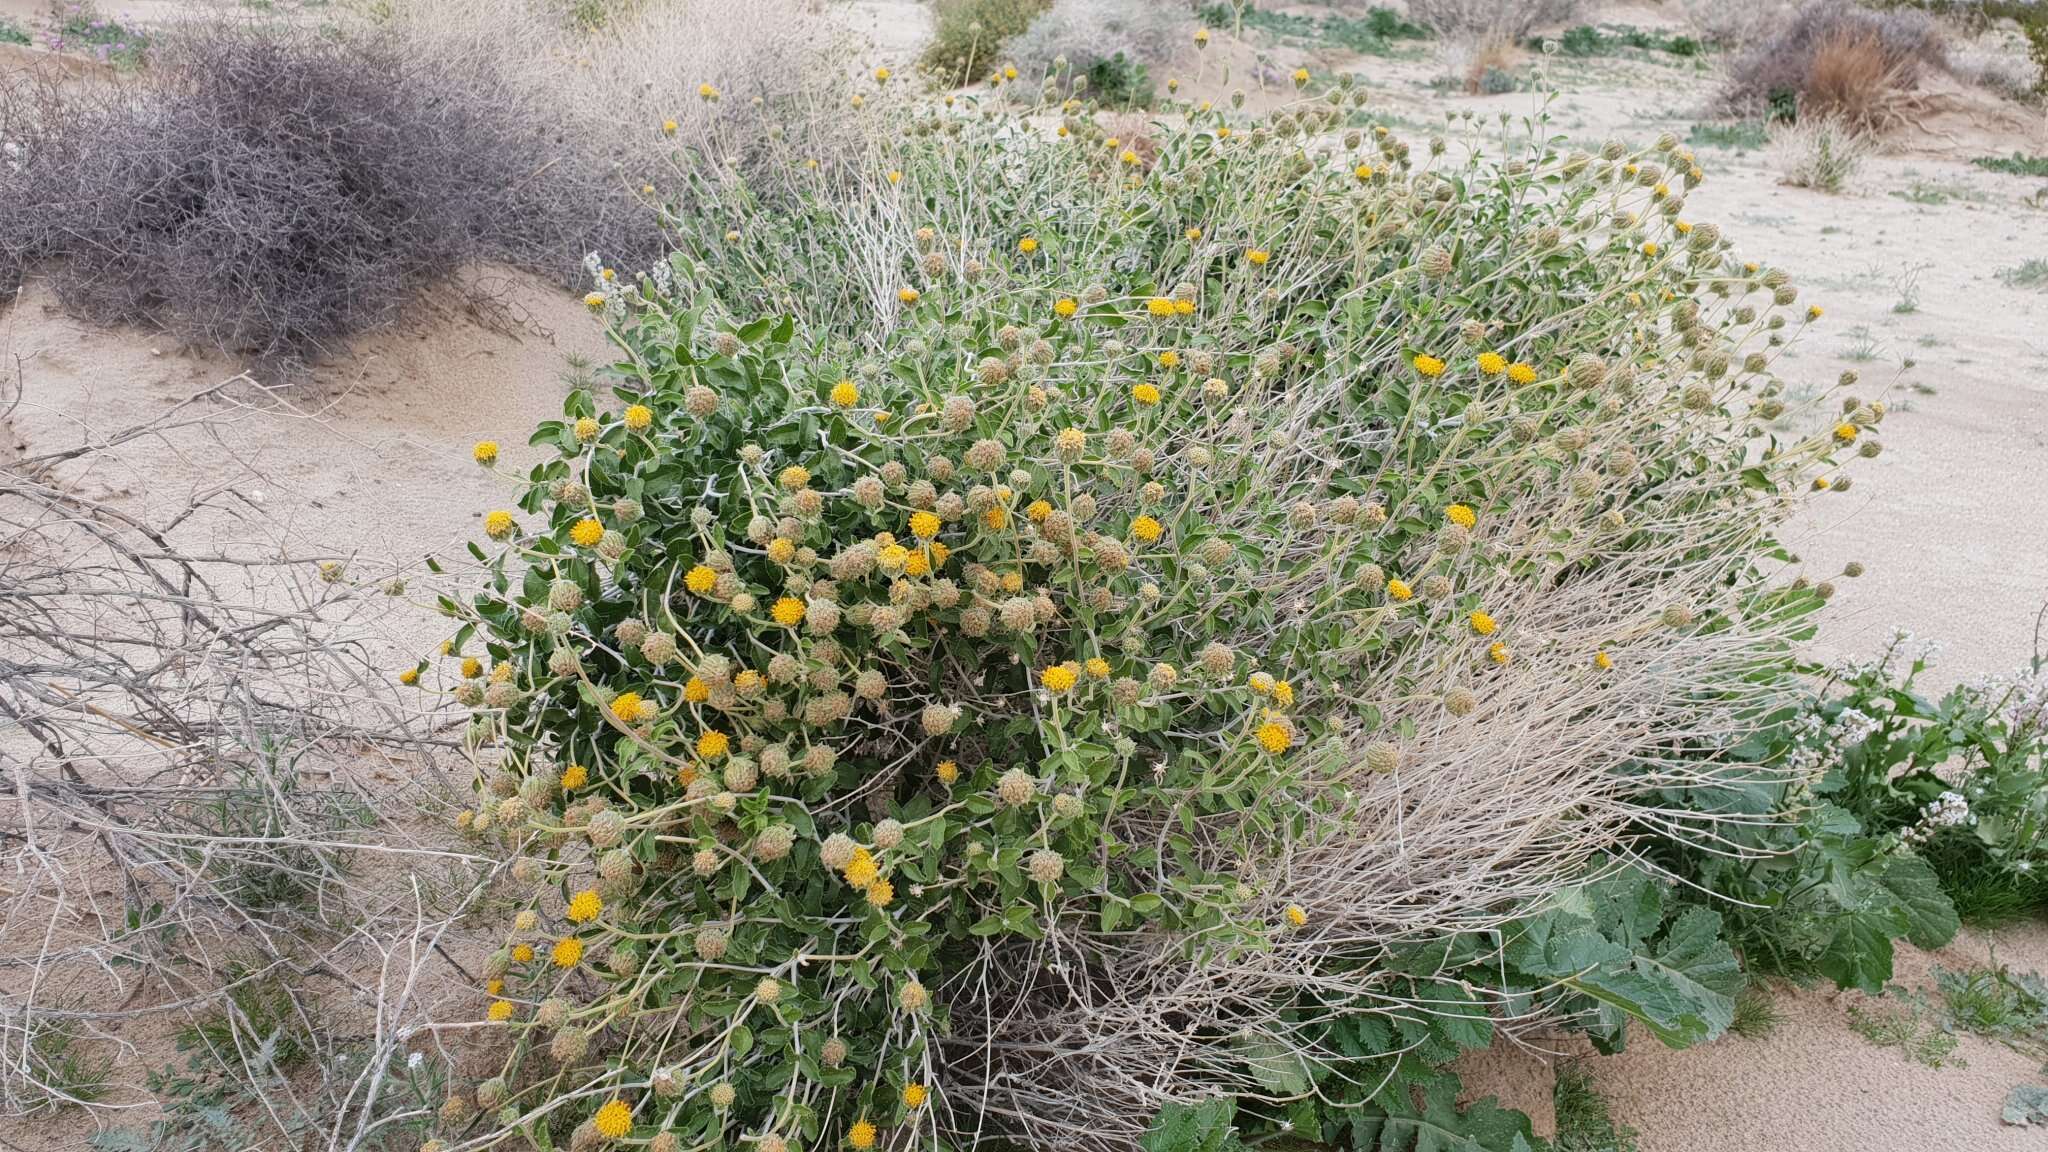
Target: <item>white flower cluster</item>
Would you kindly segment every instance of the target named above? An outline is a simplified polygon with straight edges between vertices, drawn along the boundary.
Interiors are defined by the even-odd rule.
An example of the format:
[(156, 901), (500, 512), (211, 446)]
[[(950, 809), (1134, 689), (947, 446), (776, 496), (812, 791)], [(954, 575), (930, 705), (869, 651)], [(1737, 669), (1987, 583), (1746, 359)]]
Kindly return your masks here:
[(1939, 829), (1972, 825), (1977, 821), (1968, 801), (1961, 793), (1950, 790), (1942, 793), (1937, 799), (1921, 808), (1920, 822), (1914, 827), (1905, 831), (1902, 838), (1909, 844), (1925, 844)]

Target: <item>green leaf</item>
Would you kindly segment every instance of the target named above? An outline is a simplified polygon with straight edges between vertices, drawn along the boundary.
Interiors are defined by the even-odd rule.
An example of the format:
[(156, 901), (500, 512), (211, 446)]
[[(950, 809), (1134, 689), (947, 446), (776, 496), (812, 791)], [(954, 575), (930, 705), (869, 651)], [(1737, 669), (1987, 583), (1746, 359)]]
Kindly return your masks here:
[(1239, 1037), (1232, 1046), (1262, 1086), (1275, 1095), (1292, 1097), (1307, 1093), (1312, 1085), (1302, 1056), (1287, 1045), (1268, 1037)]
[(1892, 938), (1902, 930), (1902, 919), (1860, 911), (1843, 915), (1837, 922), (1835, 930), (1817, 962), (1818, 970), (1842, 988), (1857, 988), (1871, 995), (1878, 995), (1892, 974), (1894, 953)]
[(1961, 928), (1958, 914), (1930, 865), (1917, 855), (1896, 853), (1891, 855), (1878, 879), (1880, 884), (1895, 897), (1906, 921), (1906, 936), (1916, 947), (1931, 950), (1946, 946)]
[(1234, 1100), (1219, 1098), (1192, 1105), (1172, 1104), (1163, 1107), (1139, 1143), (1144, 1152), (1235, 1152), (1243, 1148), (1234, 1126), (1235, 1104)]

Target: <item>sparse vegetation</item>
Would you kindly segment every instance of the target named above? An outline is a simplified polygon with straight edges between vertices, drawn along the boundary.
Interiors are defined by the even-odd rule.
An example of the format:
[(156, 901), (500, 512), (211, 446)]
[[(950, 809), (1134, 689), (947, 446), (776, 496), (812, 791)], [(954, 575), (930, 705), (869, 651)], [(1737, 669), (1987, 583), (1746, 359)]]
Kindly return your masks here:
[(1851, 1029), (1875, 1046), (1898, 1049), (1904, 1059), (1931, 1068), (1960, 1067), (1965, 1063), (1955, 1053), (1958, 1043), (1957, 1038), (1942, 1028), (1938, 1015), (1913, 994), (1895, 991), (1884, 998), (1850, 1005), (1846, 1011)]
[(2032, 155), (2016, 151), (2006, 156), (1982, 156), (1976, 158), (1971, 162), (1982, 169), (2003, 174), (2036, 177), (2048, 177), (2048, 156)]
[[(1581, 25), (1571, 26), (1555, 38), (1563, 55), (1575, 57), (1591, 57), (1629, 52), (1660, 53), (1683, 58), (1697, 57), (1705, 50), (1700, 41), (1690, 36), (1664, 34), (1628, 25)], [(1542, 48), (1541, 39), (1530, 39), (1527, 45), (1533, 48)]]
[(1762, 121), (1745, 120), (1720, 123), (1697, 123), (1689, 130), (1688, 143), (1696, 147), (1708, 147), (1728, 149), (1740, 152), (1763, 149), (1769, 141), (1767, 126)]
[(1394, 55), (1403, 51), (1405, 45), (1431, 38), (1429, 29), (1410, 21), (1393, 8), (1373, 7), (1362, 18), (1338, 12), (1310, 14), (1245, 6), (1241, 12), (1228, 3), (1208, 3), (1198, 10), (1198, 18), (1209, 27), (1256, 30), (1271, 35), (1321, 45), (1330, 45), (1367, 55)]
[(2031, 258), (2013, 267), (2001, 270), (1996, 274), (2000, 282), (2011, 287), (2038, 289), (2048, 288), (2048, 259)]

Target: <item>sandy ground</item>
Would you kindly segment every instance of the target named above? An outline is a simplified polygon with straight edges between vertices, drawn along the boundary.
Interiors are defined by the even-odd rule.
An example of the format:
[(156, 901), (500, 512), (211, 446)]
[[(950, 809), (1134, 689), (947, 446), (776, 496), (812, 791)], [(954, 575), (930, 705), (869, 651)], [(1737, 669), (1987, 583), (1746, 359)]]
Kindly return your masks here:
[[(1950, 680), (2008, 670), (2026, 658), (2035, 614), (2048, 599), (2048, 521), (2036, 509), (2048, 464), (2048, 293), (2000, 284), (1996, 272), (2048, 253), (2048, 213), (2025, 202), (2041, 182), (1983, 172), (1966, 163), (1973, 154), (2048, 149), (2007, 122), (1990, 131), (1966, 116), (1870, 164), (1851, 194), (1836, 197), (1780, 186), (1762, 155), (1700, 149), (1710, 179), (1690, 197), (1689, 218), (1719, 222), (1745, 252), (1788, 269), (1828, 317), (1798, 348), (1790, 374), (1815, 388), (1853, 367), (1865, 399), (1887, 398), (1886, 454), (1858, 470), (1852, 491), (1819, 499), (1788, 541), (1817, 580), (1858, 559), (1869, 573), (1840, 585), (1817, 655), (1862, 655), (1900, 626), (1947, 646), (1936, 678)], [(499, 439), (510, 471), (525, 467), (524, 430), (559, 410), (565, 354), (603, 360), (601, 336), (573, 299), (515, 275), (497, 278), (498, 307), (476, 312), (454, 298), (429, 305), (405, 330), (365, 337), (284, 402), (244, 388), (219, 433), (137, 441), (69, 479), (83, 490), (144, 505), (215, 478), (229, 459), (294, 543), (376, 565), (404, 565), (475, 535), (477, 516), (505, 501), (510, 486), (469, 461), (472, 440)], [(1777, 1001), (1785, 1019), (1770, 1036), (1669, 1053), (1647, 1040), (1590, 1064), (1621, 1120), (1641, 1130), (1644, 1152), (2042, 1148), (2047, 1138), (1998, 1124), (1997, 1106), (2010, 1086), (2039, 1073), (2031, 1059), (1967, 1037), (1958, 1050), (1968, 1067), (1924, 1068), (1847, 1030), (1848, 996), (1785, 988)], [(96, 330), (69, 317), (34, 283), (0, 315), (0, 363), (19, 363), (23, 397), (5, 434), (16, 452), (46, 452), (149, 416), (236, 371), (216, 358), (185, 354), (143, 333)], [(1684, 66), (1606, 60), (1552, 63), (1552, 127), (1589, 140), (1688, 132), (1711, 95), (1711, 78)], [(1389, 116), (1417, 126), (1438, 123), (1445, 108), (1530, 114), (1537, 99), (1526, 93), (1484, 98), (1446, 96), (1429, 84), (1439, 69), (1427, 60), (1320, 59), (1319, 66), (1356, 70)], [(1472, 1095), (1492, 1094), (1547, 1121), (1551, 1057), (1504, 1049), (1467, 1062)], [(1933, 959), (1907, 951), (1899, 980), (1924, 985), (1929, 965), (1997, 958), (2020, 968), (2048, 968), (2048, 931), (2028, 927), (1993, 938), (1970, 935)], [(874, 41), (879, 58), (907, 60), (929, 27), (928, 7), (911, 0), (873, 0), (836, 9), (837, 17)], [(1255, 68), (1292, 67), (1288, 53), (1222, 44), (1187, 81), (1229, 90)], [(438, 638), (437, 621), (425, 616), (388, 637), (394, 663)], [(78, 1136), (41, 1127), (32, 1147), (78, 1147)], [(35, 15), (31, 0), (0, 0), (0, 13)], [(1909, 274), (1917, 285), (1917, 308), (1897, 311)], [(1659, 13), (1630, 10), (1607, 18), (1654, 24)], [(117, 13), (183, 6), (123, 3)], [(155, 1048), (137, 1053), (138, 1063), (164, 1062)], [(0, 1123), (0, 1145), (24, 1139)]]

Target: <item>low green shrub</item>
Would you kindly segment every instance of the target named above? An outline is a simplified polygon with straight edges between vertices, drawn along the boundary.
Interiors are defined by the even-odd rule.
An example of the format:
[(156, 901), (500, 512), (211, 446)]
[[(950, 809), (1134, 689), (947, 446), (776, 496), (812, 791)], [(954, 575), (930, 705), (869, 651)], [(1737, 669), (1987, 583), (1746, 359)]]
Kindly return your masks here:
[(442, 604), (458, 629), (406, 682), (451, 685), (484, 770), (466, 828), (509, 847), (515, 906), (477, 1006), (496, 1072), (450, 1097), (446, 1134), (514, 1128), (555, 1144), (945, 1146), (986, 1138), (1184, 1148), (1297, 1133), (1403, 1148), (1424, 1131), (1527, 1141), (1527, 1119), (1485, 1104), (1460, 1111), (1450, 1060), (1490, 1041), (1496, 1010), (1566, 1019), (1616, 1049), (1632, 1023), (1677, 1046), (1725, 1031), (1745, 981), (1718, 915), (1613, 855), (1741, 828), (1795, 834), (1796, 809), (1741, 807), (1779, 767), (1704, 755), (1793, 707), (1784, 670), (1823, 593), (1769, 576), (1773, 529), (1797, 493), (1847, 486), (1838, 464), (1869, 424), (1787, 439), (1759, 427), (1784, 409), (1771, 353), (1819, 315), (1783, 272), (1738, 259), (1717, 226), (1685, 217), (1685, 193), (1706, 175), (1674, 137), (1593, 154), (1530, 142), (1502, 156), (1343, 124), (1357, 101), (1339, 87), (1247, 124), (1223, 109), (1126, 132), (1081, 106), (925, 96), (888, 84), (825, 128), (849, 143), (823, 160), (793, 138), (787, 172), (751, 182), (701, 136), (678, 169), (720, 213), (674, 215), (674, 253), (648, 270), (597, 267), (589, 300), (620, 349), (608, 399), (581, 389), (530, 440), (542, 452), (473, 552), (488, 575)]
[(922, 54), (923, 65), (944, 78), (950, 84), (963, 84), (981, 77), (1000, 64), (1005, 46), (1011, 38), (1020, 34), (1052, 6), (1052, 0), (936, 0), (933, 33)]
[(2016, 151), (2008, 156), (1983, 156), (1974, 158), (1972, 163), (1985, 170), (2005, 174), (2038, 177), (2048, 177), (2048, 156), (2032, 155)]

